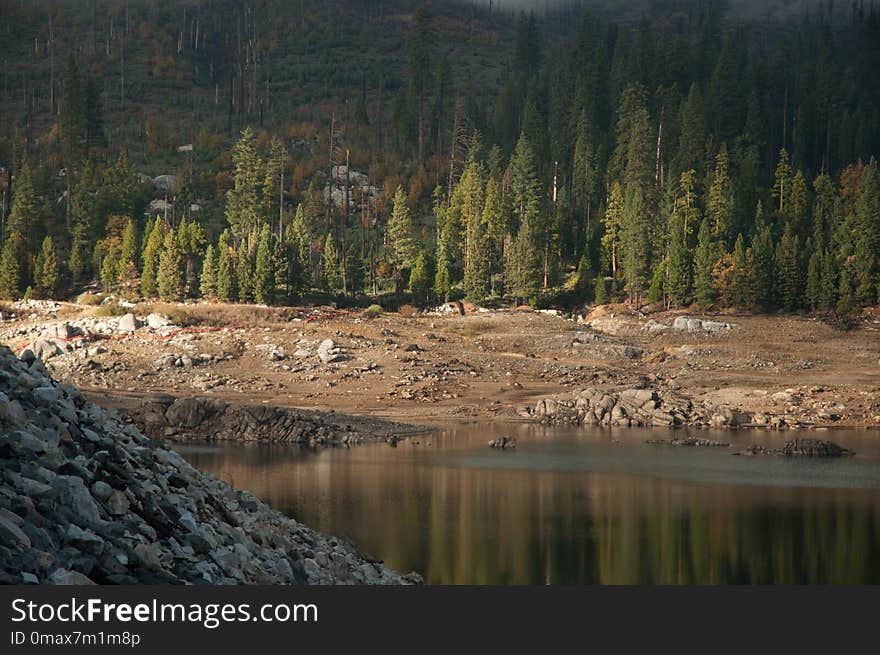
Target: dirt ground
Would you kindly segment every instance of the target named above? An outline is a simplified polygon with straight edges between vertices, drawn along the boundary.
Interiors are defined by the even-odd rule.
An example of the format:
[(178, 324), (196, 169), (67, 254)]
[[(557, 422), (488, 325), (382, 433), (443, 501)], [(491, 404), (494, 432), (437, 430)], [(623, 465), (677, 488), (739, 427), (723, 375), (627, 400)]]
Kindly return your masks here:
[[(54, 376), (106, 400), (121, 396), (130, 399), (160, 392), (182, 395), (212, 395), (233, 402), (258, 402), (429, 423), (489, 417), (524, 417), (539, 398), (589, 387), (651, 386), (678, 390), (697, 401), (720, 403), (752, 411), (793, 414), (815, 425), (855, 425), (880, 427), (880, 312), (866, 313), (847, 331), (811, 317), (686, 314), (691, 317), (727, 322), (732, 327), (716, 332), (674, 330), (672, 321), (685, 312), (640, 315), (622, 306), (603, 306), (578, 319), (529, 309), (407, 316), (389, 313), (370, 319), (363, 314), (288, 308), (204, 305), (142, 305), (130, 310), (140, 318), (159, 311), (184, 329), (155, 335), (145, 328), (127, 337), (89, 339), (89, 344), (46, 361)], [(36, 332), (59, 322), (84, 320), (97, 309), (63, 304), (50, 314), (36, 310), (26, 317), (0, 323), (0, 341), (20, 351)], [(324, 363), (317, 352), (320, 342), (333, 340), (332, 362)]]

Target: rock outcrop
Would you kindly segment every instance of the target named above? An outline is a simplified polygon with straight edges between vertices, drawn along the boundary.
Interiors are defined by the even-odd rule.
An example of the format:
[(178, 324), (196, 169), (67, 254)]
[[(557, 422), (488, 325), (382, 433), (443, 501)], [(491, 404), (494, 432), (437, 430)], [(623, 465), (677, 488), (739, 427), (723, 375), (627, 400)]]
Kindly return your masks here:
[(258, 405), (231, 404), (217, 398), (195, 397), (177, 397), (164, 395), (156, 395), (123, 410), (148, 437), (173, 441), (237, 441), (300, 444), (313, 446), (326, 445), (348, 445), (367, 441), (385, 439), (390, 435), (396, 436), (425, 432), (423, 428), (370, 417), (352, 417), (332, 413), (280, 407), (262, 404)]
[(768, 455), (792, 457), (833, 458), (853, 456), (854, 452), (842, 447), (835, 443), (827, 440), (808, 438), (799, 438), (785, 443), (781, 449), (774, 449), (759, 445), (753, 445), (736, 454), (745, 456)]
[[(255, 498), (193, 468), (174, 452), (143, 435), (135, 426), (123, 422), (117, 414), (90, 403), (76, 389), (52, 381), (40, 360), (20, 361), (8, 348), (0, 347), (0, 583), (97, 584), (171, 583), (184, 584), (390, 583), (419, 582), (418, 575), (402, 576), (365, 557), (343, 541), (312, 530), (274, 510)], [(177, 404), (170, 416), (181, 425), (197, 425), (225, 410), (217, 404)]]
[(491, 448), (500, 449), (515, 449), (517, 445), (516, 438), (506, 435), (489, 441), (487, 445)]
[(750, 423), (751, 417), (746, 413), (724, 406), (699, 406), (689, 398), (671, 391), (661, 392), (657, 390), (632, 388), (620, 390), (611, 390), (591, 387), (572, 395), (538, 400), (531, 417), (547, 424), (580, 425), (599, 425), (621, 427), (642, 427), (647, 426), (666, 427), (689, 426), (736, 427)]

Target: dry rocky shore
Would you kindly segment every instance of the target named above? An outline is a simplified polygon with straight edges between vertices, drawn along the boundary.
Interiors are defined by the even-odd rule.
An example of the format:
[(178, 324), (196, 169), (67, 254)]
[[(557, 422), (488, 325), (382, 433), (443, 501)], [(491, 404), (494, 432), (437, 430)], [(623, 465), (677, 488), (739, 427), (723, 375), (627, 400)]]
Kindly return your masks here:
[(7, 347), (0, 347), (0, 583), (99, 584), (167, 583), (248, 584), (401, 584), (421, 582), (418, 574), (401, 575), (360, 554), (347, 542), (312, 530), (274, 510), (255, 498), (191, 467), (175, 452), (147, 437), (116, 414), (92, 404), (76, 389), (52, 380), (40, 359), (21, 360)]

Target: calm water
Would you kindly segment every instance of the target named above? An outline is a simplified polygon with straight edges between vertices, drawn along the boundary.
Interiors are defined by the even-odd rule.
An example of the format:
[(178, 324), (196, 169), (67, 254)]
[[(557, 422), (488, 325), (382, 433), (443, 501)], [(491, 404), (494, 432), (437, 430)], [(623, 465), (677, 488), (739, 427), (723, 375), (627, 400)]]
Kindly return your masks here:
[[(645, 439), (665, 436), (663, 432), (639, 430), (573, 430), (481, 423), (415, 438), (421, 445), (403, 442), (395, 450), (384, 444), (316, 451), (274, 446), (184, 446), (179, 449), (191, 463), (253, 493), (279, 509), (320, 530), (344, 536), (397, 570), (421, 572), (429, 583), (465, 584), (592, 583), (608, 584), (841, 583), (880, 583), (880, 432), (818, 432), (805, 435), (831, 439), (860, 453), (856, 458), (828, 461), (735, 457), (730, 449), (676, 448), (644, 444)], [(755, 442), (777, 445), (792, 433), (698, 433), (742, 446)], [(491, 451), (485, 442), (499, 434), (515, 434), (519, 447), (514, 451)]]

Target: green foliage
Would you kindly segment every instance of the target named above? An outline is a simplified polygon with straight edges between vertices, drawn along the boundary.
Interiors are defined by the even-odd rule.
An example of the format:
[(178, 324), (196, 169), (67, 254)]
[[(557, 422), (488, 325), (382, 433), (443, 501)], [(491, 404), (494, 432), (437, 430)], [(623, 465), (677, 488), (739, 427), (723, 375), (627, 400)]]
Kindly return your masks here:
[(40, 255), (38, 259), (39, 265), (35, 266), (34, 277), (34, 289), (40, 298), (53, 298), (57, 297), (60, 275), (59, 262), (53, 239), (47, 235), (43, 240)]
[(271, 234), (268, 225), (264, 224), (260, 232), (256, 254), (254, 282), (254, 298), (257, 303), (270, 305), (274, 304), (275, 298), (277, 276), (274, 243), (274, 238)]
[(160, 298), (165, 301), (178, 301), (183, 297), (184, 284), (183, 261), (175, 230), (171, 229), (165, 235), (162, 251), (160, 257), (157, 275), (157, 290)]
[(715, 300), (715, 291), (713, 281), (713, 270), (722, 253), (720, 245), (715, 239), (713, 226), (710, 225), (710, 217), (706, 216), (701, 223), (698, 235), (698, 240), (694, 258), (694, 289), (696, 302), (705, 307), (709, 305)]
[(216, 294), (219, 301), (226, 302), (233, 302), (238, 300), (238, 288), (236, 270), (235, 254), (229, 242), (230, 236), (228, 230), (224, 230), (221, 234), (218, 243)]
[(431, 268), (429, 259), (425, 252), (421, 252), (416, 259), (411, 272), (409, 282), (411, 294), (414, 302), (420, 304), (427, 304), (432, 298), (433, 287), (432, 280)]
[(212, 298), (217, 296), (217, 285), (218, 269), (217, 255), (213, 245), (208, 245), (203, 262), (202, 269), (200, 276), (200, 293), (203, 298)]
[(335, 293), (342, 292), (342, 276), (338, 259), (338, 255), (336, 245), (332, 233), (329, 233), (325, 240), (323, 255), (323, 265), (324, 283), (327, 289)]
[(690, 295), (692, 280), (692, 271), (691, 254), (687, 246), (683, 217), (675, 213), (670, 223), (669, 254), (668, 261), (665, 268), (667, 277), (666, 282), (666, 295), (670, 304), (679, 307), (685, 305)]
[(255, 134), (251, 128), (247, 127), (242, 132), (232, 151), (234, 170), (234, 187), (230, 190), (226, 204), (226, 218), (233, 235), (239, 240), (244, 239), (253, 229), (258, 227), (263, 220), (260, 213), (265, 167), (264, 163), (257, 150)]
[(595, 304), (599, 305), (608, 303), (610, 299), (607, 281), (605, 278), (600, 276), (596, 278), (594, 286), (594, 300)]
[(363, 313), (364, 317), (370, 319), (374, 319), (380, 317), (384, 312), (383, 308), (377, 304), (372, 304), (366, 308)]
[(392, 214), (388, 224), (388, 234), (392, 263), (399, 269), (410, 267), (418, 253), (418, 245), (415, 240), (412, 221), (406, 197), (402, 186), (398, 186), (394, 196)]
[(21, 266), (20, 261), (23, 241), (18, 233), (12, 231), (6, 239), (0, 252), (0, 300), (18, 300), (21, 295)]
[(802, 288), (798, 240), (791, 223), (786, 223), (782, 238), (777, 246), (775, 255), (777, 274), (778, 298), (782, 309), (788, 312), (794, 311), (800, 307)]
[(144, 298), (154, 297), (158, 292), (158, 273), (160, 261), (166, 239), (164, 222), (157, 216), (146, 238), (141, 258), (142, 263), (141, 282), (141, 292)]

